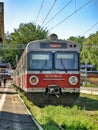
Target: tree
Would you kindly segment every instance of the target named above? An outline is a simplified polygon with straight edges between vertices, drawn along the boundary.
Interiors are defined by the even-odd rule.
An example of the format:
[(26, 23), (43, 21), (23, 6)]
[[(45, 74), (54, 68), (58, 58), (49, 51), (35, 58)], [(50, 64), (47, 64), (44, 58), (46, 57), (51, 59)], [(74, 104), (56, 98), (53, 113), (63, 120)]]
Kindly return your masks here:
[(43, 39), (47, 37), (48, 31), (44, 30), (40, 26), (36, 26), (36, 25), (30, 22), (30, 23), (25, 24), (23, 23), (20, 24), (18, 29), (14, 29), (14, 32), (9, 35), (9, 39), (11, 39), (9, 41), (14, 44), (26, 44), (31, 41)]
[(83, 48), (81, 52), (81, 62), (85, 62), (83, 63), (87, 62), (86, 63), (94, 64), (97, 69), (98, 69), (98, 59), (97, 61), (98, 57), (98, 32), (97, 30), (96, 34), (92, 34), (87, 38), (83, 44)]
[(80, 62), (83, 63), (91, 64), (95, 65), (96, 69), (98, 69), (98, 59), (97, 61), (98, 57), (98, 30), (95, 34), (91, 34), (88, 38), (77, 36), (79, 37), (75, 37), (71, 36), (68, 40), (74, 41), (74, 42), (82, 44), (81, 45), (82, 50), (80, 56), (81, 57)]
[[(11, 44), (16, 46), (16, 47), (20, 44), (26, 44), (31, 41), (37, 40), (44, 39), (47, 37), (48, 33), (49, 32), (45, 30), (39, 26), (37, 26), (33, 23), (29, 22), (31, 23), (24, 23), (26, 24), (22, 23), (20, 24), (18, 29), (14, 29), (14, 32), (10, 34), (7, 35), (6, 33), (6, 43), (9, 45), (10, 42)], [(23, 51), (24, 50), (16, 50), (12, 48), (9, 50), (4, 50), (4, 53), (2, 52), (3, 55), (1, 56), (4, 58), (2, 58), (4, 62), (10, 62), (12, 64), (12, 68), (15, 68), (16, 60), (15, 61), (17, 54), (19, 58), (20, 57)]]
[(80, 36), (76, 37), (72, 36), (68, 38), (68, 40), (81, 44), (83, 44), (84, 40), (85, 42), (85, 37), (81, 36), (83, 37)]

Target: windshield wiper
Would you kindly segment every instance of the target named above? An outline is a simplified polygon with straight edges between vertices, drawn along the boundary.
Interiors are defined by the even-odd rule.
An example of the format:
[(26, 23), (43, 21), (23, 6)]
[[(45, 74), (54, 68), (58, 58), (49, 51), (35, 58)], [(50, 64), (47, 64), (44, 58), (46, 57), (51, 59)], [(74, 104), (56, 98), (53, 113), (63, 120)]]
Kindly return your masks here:
[(44, 71), (41, 69), (45, 69), (43, 68), (46, 67), (48, 62), (46, 59), (45, 61), (41, 68), (40, 72)]
[(67, 72), (67, 69), (66, 69), (62, 59), (60, 61), (62, 66), (63, 66), (64, 71)]

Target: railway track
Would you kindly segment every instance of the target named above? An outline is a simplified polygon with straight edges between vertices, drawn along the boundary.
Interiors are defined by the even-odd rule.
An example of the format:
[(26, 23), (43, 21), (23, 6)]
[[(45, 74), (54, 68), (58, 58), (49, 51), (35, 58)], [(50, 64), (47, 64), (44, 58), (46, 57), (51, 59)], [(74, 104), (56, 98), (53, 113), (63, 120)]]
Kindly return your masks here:
[(1, 87), (0, 90), (0, 130), (43, 130), (42, 128), (33, 117), (27, 109), (26, 107), (20, 99), (18, 95), (13, 87), (6, 87), (8, 88)]

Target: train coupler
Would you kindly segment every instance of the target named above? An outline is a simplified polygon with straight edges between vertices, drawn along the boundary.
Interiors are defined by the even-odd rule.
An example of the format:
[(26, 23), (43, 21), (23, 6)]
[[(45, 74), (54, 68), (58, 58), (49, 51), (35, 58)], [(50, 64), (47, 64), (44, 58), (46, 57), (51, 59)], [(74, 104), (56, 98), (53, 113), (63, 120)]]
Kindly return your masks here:
[(49, 85), (46, 92), (49, 94), (57, 95), (60, 94), (60, 87), (56, 85)]

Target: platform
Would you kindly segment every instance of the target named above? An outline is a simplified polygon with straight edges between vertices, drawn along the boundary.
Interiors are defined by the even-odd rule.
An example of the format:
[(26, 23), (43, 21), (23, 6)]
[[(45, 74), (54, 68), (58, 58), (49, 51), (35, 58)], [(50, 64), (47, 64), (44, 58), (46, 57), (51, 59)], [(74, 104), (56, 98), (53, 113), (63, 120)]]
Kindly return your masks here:
[(0, 130), (38, 130), (38, 129), (32, 120), (31, 117), (28, 113), (26, 109), (18, 96), (18, 95), (15, 90), (11, 85), (11, 83), (8, 83), (6, 86), (6, 88), (2, 87), (4, 86), (0, 87)]

